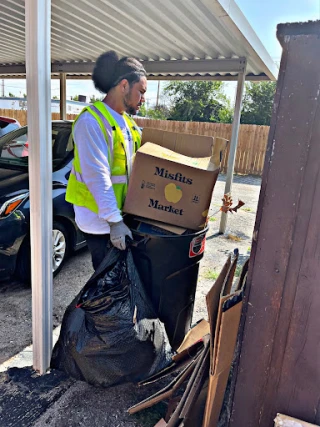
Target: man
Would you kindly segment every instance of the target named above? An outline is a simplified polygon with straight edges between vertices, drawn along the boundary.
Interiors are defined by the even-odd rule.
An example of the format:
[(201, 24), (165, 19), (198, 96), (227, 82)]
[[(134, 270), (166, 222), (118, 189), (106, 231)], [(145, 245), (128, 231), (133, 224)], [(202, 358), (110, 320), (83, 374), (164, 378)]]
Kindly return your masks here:
[(122, 250), (126, 248), (125, 240), (126, 236), (132, 237), (130, 229), (124, 224), (121, 212), (127, 191), (128, 181), (132, 166), (132, 159), (134, 154), (140, 146), (141, 140), (139, 128), (128, 114), (132, 115), (136, 113), (145, 100), (144, 96), (147, 89), (146, 72), (140, 62), (133, 58), (127, 57), (120, 59), (115, 52), (110, 51), (103, 54), (97, 59), (92, 78), (96, 89), (105, 94), (105, 98), (84, 109), (73, 124), (73, 134), (75, 146), (73, 166), (68, 183), (66, 195), (66, 200), (74, 205), (75, 219), (79, 229), (84, 232), (91, 255), (94, 269), (98, 267), (105, 255), (109, 239), (115, 247)]

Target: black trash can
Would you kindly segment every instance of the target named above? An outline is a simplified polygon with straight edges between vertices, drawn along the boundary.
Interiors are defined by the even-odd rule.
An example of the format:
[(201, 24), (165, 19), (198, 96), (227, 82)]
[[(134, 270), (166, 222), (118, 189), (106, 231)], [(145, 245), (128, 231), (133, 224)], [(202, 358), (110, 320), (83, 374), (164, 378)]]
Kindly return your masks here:
[(203, 256), (206, 236), (208, 228), (202, 230), (181, 235), (167, 235), (141, 232), (135, 229), (135, 221), (129, 220), (128, 224), (132, 230), (134, 241), (132, 252), (137, 269), (146, 288), (147, 293), (152, 302), (160, 320), (164, 323), (171, 346), (175, 349), (179, 347), (191, 325), (199, 267), (199, 262)]

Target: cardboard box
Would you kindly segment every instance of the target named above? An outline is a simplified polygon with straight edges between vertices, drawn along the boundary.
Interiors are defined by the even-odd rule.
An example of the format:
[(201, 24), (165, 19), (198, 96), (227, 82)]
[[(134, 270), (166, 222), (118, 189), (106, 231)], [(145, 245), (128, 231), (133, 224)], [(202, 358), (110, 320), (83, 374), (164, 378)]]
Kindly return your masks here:
[(211, 156), (212, 162), (216, 168), (219, 168), (221, 163), (224, 151), (229, 141), (220, 137), (214, 137), (194, 134), (190, 134), (171, 132), (161, 130), (152, 128), (144, 128), (142, 134), (142, 145), (148, 142), (151, 142), (185, 156), (198, 158)]
[[(146, 135), (163, 145), (146, 142), (145, 142), (136, 154), (129, 182), (129, 186), (124, 207), (124, 212), (166, 223), (195, 230), (201, 230), (205, 225), (215, 183), (218, 177), (220, 162), (220, 156), (226, 145), (227, 140), (219, 139), (215, 141), (212, 137), (193, 135), (176, 134), (169, 132), (152, 130), (152, 135)], [(195, 157), (198, 152), (207, 156)], [(172, 151), (164, 145), (169, 146), (177, 151)], [(144, 133), (143, 139), (147, 138)]]
[[(190, 157), (207, 157), (212, 155), (212, 148), (214, 144), (214, 138), (210, 136), (206, 136), (191, 134), (187, 134), (172, 132), (151, 128), (144, 128), (142, 134), (142, 145), (148, 142), (152, 142), (153, 143), (169, 149), (177, 153)], [(218, 154), (215, 160), (217, 167), (221, 162), (219, 149), (217, 149), (214, 154)]]

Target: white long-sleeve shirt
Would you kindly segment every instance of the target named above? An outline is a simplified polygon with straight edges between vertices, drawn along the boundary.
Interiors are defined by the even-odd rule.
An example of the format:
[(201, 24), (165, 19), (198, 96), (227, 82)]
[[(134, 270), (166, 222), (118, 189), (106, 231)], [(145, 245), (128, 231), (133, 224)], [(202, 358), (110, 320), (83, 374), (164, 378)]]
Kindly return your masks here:
[[(99, 210), (97, 214), (84, 207), (74, 205), (75, 217), (76, 223), (80, 230), (90, 234), (110, 234), (110, 228), (108, 222), (119, 222), (122, 218), (121, 213), (118, 207), (111, 181), (111, 173), (108, 158), (108, 146), (102, 131), (96, 119), (88, 112), (84, 112), (76, 122), (74, 130), (74, 138), (78, 151), (80, 160), (82, 175), (85, 183), (93, 195)], [(122, 115), (121, 115), (106, 105), (108, 109), (117, 122), (125, 138), (126, 150), (129, 157), (129, 162), (132, 162), (133, 148), (133, 144), (131, 134)], [(109, 141), (113, 141), (112, 134), (106, 129), (108, 133)]]

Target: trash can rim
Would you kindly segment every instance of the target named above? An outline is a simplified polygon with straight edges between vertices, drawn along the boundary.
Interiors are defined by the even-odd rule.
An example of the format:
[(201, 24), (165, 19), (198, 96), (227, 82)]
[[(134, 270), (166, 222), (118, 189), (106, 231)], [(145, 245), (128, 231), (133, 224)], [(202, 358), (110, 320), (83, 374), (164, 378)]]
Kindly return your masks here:
[(207, 225), (205, 228), (199, 231), (195, 231), (194, 233), (179, 235), (160, 235), (147, 233), (138, 231), (133, 229), (134, 234), (136, 234), (142, 237), (146, 237), (154, 239), (156, 238), (159, 239), (163, 239), (170, 238), (170, 239), (174, 238), (178, 238), (194, 236), (200, 235), (207, 232), (209, 230), (209, 226)]

